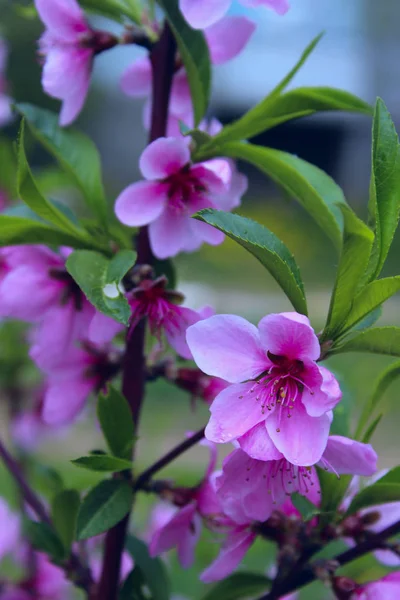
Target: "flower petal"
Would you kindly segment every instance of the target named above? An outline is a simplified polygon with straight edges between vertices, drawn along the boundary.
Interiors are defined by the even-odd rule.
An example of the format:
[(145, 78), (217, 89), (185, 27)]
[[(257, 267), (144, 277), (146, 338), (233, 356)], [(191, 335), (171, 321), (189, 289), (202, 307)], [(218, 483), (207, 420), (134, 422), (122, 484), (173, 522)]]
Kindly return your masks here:
[(206, 438), (217, 443), (225, 443), (237, 439), (246, 433), (260, 422), (265, 420), (265, 416), (258, 400), (256, 392), (252, 393), (254, 385), (250, 383), (231, 385), (221, 392), (216, 397), (210, 407), (211, 416), (205, 431)]
[(246, 17), (234, 16), (229, 16), (222, 19), (213, 25), (205, 29), (204, 34), (209, 47), (211, 62), (216, 65), (224, 63), (236, 57), (245, 47), (256, 28), (256, 24)]
[(82, 378), (74, 380), (53, 381), (49, 381), (48, 387), (44, 397), (42, 417), (44, 422), (50, 425), (56, 425), (73, 422), (81, 411), (88, 396), (94, 388), (93, 382), (89, 379)]
[(273, 10), (280, 15), (284, 15), (289, 10), (290, 6), (288, 0), (241, 0), (243, 4), (244, 4), (250, 7), (255, 7), (264, 6)]
[(181, 170), (184, 166), (190, 162), (190, 151), (185, 140), (177, 138), (168, 138), (164, 137), (156, 140), (146, 147), (140, 158), (140, 169), (145, 179), (152, 180), (161, 180)]
[(230, 5), (232, 0), (180, 0), (179, 5), (181, 11), (188, 23), (195, 29), (203, 29), (211, 25), (221, 19), (227, 11)]
[(115, 213), (118, 219), (127, 226), (142, 226), (151, 223), (161, 216), (167, 200), (166, 191), (166, 186), (160, 183), (143, 181), (129, 185), (118, 197), (115, 204)]
[(269, 366), (269, 362), (262, 349), (257, 328), (246, 320), (238, 316), (232, 315), (216, 315), (200, 322), (190, 327), (187, 332), (187, 341), (197, 366), (207, 374), (219, 377), (232, 383), (236, 383), (257, 377)]
[(263, 318), (258, 325), (263, 346), (267, 350), (275, 355), (282, 356), (295, 360), (317, 360), (320, 355), (320, 347), (318, 339), (307, 317), (295, 312), (271, 314)]
[(123, 92), (130, 97), (146, 97), (151, 94), (152, 86), (152, 72), (150, 58), (147, 55), (138, 59), (123, 73), (120, 84)]
[(66, 42), (77, 42), (82, 34), (88, 32), (89, 28), (86, 22), (85, 15), (76, 0), (35, 0), (35, 5), (41, 20), (50, 31), (59, 38)]
[(273, 411), (268, 417), (266, 421), (267, 430), (276, 447), (284, 456), (287, 460), (295, 465), (306, 466), (311, 466), (319, 461), (325, 449), (327, 444), (331, 420), (329, 413), (325, 414), (320, 417), (310, 417), (301, 403), (296, 403), (289, 419), (285, 412), (281, 415), (278, 409)]
[(261, 461), (278, 460), (284, 457), (277, 449), (270, 437), (266, 429), (265, 422), (261, 422), (254, 427), (238, 439), (238, 442), (242, 450), (247, 453), (251, 457)]
[(308, 414), (313, 417), (317, 417), (333, 409), (341, 399), (342, 395), (338, 382), (332, 373), (324, 367), (320, 367), (311, 361), (305, 361), (305, 369), (301, 376), (302, 381), (306, 384), (302, 394), (302, 402), (305, 407)]
[(178, 214), (167, 207), (160, 217), (150, 224), (149, 229), (149, 235), (151, 247), (154, 255), (159, 259), (163, 259), (175, 256), (181, 251), (186, 249), (187, 246), (196, 241), (193, 237), (190, 223), (191, 221), (190, 216)]
[(233, 572), (243, 559), (248, 550), (255, 540), (256, 534), (247, 530), (238, 530), (240, 531), (230, 533), (224, 546), (216, 560), (206, 569), (200, 575), (201, 582), (208, 583), (223, 579)]
[(329, 437), (326, 448), (323, 454), (321, 465), (338, 474), (348, 474), (370, 476), (376, 472), (378, 456), (370, 444), (365, 444), (343, 436), (334, 435)]
[(194, 546), (191, 539), (198, 536), (193, 535), (192, 526), (196, 511), (196, 502), (191, 502), (180, 510), (165, 524), (154, 533), (149, 546), (151, 556), (154, 557), (182, 544), (188, 552), (187, 557), (183, 557), (187, 568), (193, 561), (193, 552)]

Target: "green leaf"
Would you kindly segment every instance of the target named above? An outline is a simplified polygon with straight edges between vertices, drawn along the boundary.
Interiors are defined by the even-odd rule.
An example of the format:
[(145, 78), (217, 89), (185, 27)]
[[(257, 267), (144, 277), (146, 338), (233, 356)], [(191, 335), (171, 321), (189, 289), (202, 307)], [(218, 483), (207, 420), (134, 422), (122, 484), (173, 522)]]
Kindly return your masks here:
[(165, 276), (168, 280), (168, 289), (176, 289), (177, 283), (177, 275), (175, 267), (171, 259), (167, 259), (163, 260), (159, 259), (154, 259), (153, 266), (154, 270), (157, 277), (161, 276)]
[(80, 504), (80, 498), (79, 493), (75, 490), (63, 490), (54, 497), (52, 504), (52, 520), (57, 533), (65, 548), (66, 554), (68, 554), (75, 539), (77, 518)]
[(389, 387), (400, 375), (400, 361), (396, 361), (385, 369), (381, 374), (376, 382), (372, 393), (367, 401), (364, 405), (358, 424), (355, 436), (356, 439), (360, 439), (365, 428), (370, 419), (377, 410), (378, 407), (383, 398), (385, 393)]
[(25, 520), (24, 525), (24, 532), (27, 537), (34, 548), (49, 555), (54, 562), (61, 562), (65, 556), (65, 552), (64, 545), (52, 527), (46, 523), (42, 522), (37, 522), (29, 520)]
[(321, 490), (321, 505), (320, 507), (321, 513), (335, 512), (340, 505), (346, 493), (352, 477), (351, 475), (341, 475), (340, 478), (336, 475), (321, 468), (317, 467), (318, 477)]
[(346, 203), (342, 190), (327, 174), (313, 165), (293, 155), (283, 152), (250, 144), (232, 142), (221, 145), (221, 155), (246, 161), (255, 166), (269, 177), (299, 202), (333, 242), (337, 249), (341, 249), (343, 224), (343, 218), (340, 206)]
[(132, 414), (128, 403), (124, 396), (112, 386), (109, 386), (107, 395), (100, 394), (97, 407), (97, 413), (101, 428), (109, 448), (113, 455), (125, 460), (130, 460), (132, 453), (135, 432)]
[(126, 543), (126, 549), (131, 555), (135, 562), (135, 566), (139, 567), (145, 581), (150, 591), (152, 600), (169, 600), (171, 591), (167, 572), (164, 564), (158, 557), (152, 558), (149, 553), (148, 546), (141, 540), (129, 534)]
[(8, 215), (0, 215), (0, 247), (12, 245), (29, 244), (45, 244), (59, 246), (63, 245), (78, 249), (85, 248), (91, 248), (95, 244), (90, 240), (86, 240), (69, 232), (63, 231), (40, 221), (26, 218)]
[(14, 149), (11, 141), (6, 138), (0, 137), (0, 190), (5, 191), (9, 197), (11, 199), (16, 197), (16, 184), (17, 162)]
[(383, 416), (383, 414), (380, 414), (371, 424), (368, 428), (365, 433), (361, 438), (361, 442), (365, 444), (369, 443), (373, 435)]
[(299, 511), (304, 522), (308, 521), (312, 518), (320, 513), (320, 509), (311, 502), (305, 497), (296, 492), (291, 495), (291, 500), (296, 509)]
[(273, 233), (263, 226), (247, 218), (238, 215), (210, 209), (204, 209), (195, 215), (196, 219), (205, 222), (223, 232), (255, 256), (270, 273), (281, 287), (297, 311), (303, 314), (307, 314), (307, 306), (304, 292), (304, 288), (300, 273), (293, 257), (285, 245)]
[(92, 489), (84, 499), (79, 511), (77, 521), (77, 534), (79, 540), (87, 539), (105, 532), (117, 524), (130, 512), (133, 497), (133, 493), (129, 483), (121, 480), (107, 480), (102, 482)]
[(124, 17), (127, 17), (136, 23), (141, 24), (141, 15), (139, 10), (135, 10), (135, 7), (133, 3), (127, 4), (118, 0), (80, 0), (80, 3), (83, 8), (94, 13), (119, 22), (124, 22)]
[(344, 218), (343, 244), (334, 288), (325, 329), (321, 337), (321, 341), (329, 339), (334, 340), (341, 332), (346, 318), (351, 310), (352, 302), (366, 271), (374, 238), (372, 231), (358, 218), (351, 209), (342, 204), (341, 208)]
[[(351, 437), (351, 430), (350, 425), (352, 408), (354, 408), (354, 400), (353, 395), (349, 389), (339, 380), (340, 387), (342, 391), (342, 399), (335, 408), (333, 415), (333, 419), (330, 431), (330, 435), (339, 435), (347, 437)], [(338, 376), (334, 373), (336, 377)]]
[(255, 573), (247, 572), (237, 572), (217, 584), (203, 596), (201, 600), (241, 600), (244, 598), (250, 598), (258, 596), (269, 589), (271, 585), (271, 581), (266, 576)]
[(333, 349), (329, 354), (336, 354), (346, 352), (366, 352), (394, 356), (400, 356), (400, 327), (387, 326), (385, 327), (379, 327), (368, 329), (355, 335), (343, 343)]
[(77, 283), (89, 301), (101, 312), (113, 318), (119, 322), (127, 326), (131, 315), (130, 307), (125, 297), (118, 288), (122, 278), (134, 264), (136, 259), (136, 253), (129, 250), (123, 250), (110, 260), (98, 252), (90, 251), (76, 251), (67, 258), (66, 266), (68, 271)]
[(371, 221), (374, 225), (375, 231), (375, 242), (371, 259), (370, 270), (370, 278), (374, 279), (378, 276), (384, 264), (392, 242), (398, 223), (400, 211), (400, 154), (398, 137), (391, 117), (383, 101), (378, 98), (375, 109), (372, 137), (372, 170), (371, 174), (369, 212)]
[(208, 46), (202, 31), (192, 29), (184, 19), (179, 9), (178, 0), (157, 0), (163, 10), (176, 40), (181, 58), (184, 64), (189, 84), (193, 106), (195, 126), (201, 121), (207, 111), (211, 87), (211, 69)]
[(362, 291), (358, 293), (353, 302), (351, 310), (345, 321), (345, 326), (346, 330), (350, 329), (360, 322), (379, 307), (387, 300), (400, 290), (400, 276), (395, 276), (374, 281), (368, 284)]
[(124, 582), (121, 590), (119, 596), (118, 600), (149, 600), (148, 593), (146, 595), (147, 587), (146, 582), (143, 574), (140, 568), (136, 564), (134, 568), (130, 573)]
[(109, 472), (118, 472), (132, 469), (132, 464), (130, 461), (110, 455), (102, 454), (100, 455), (84, 456), (71, 461), (74, 464), (79, 467), (94, 471)]
[(24, 140), (25, 122), (23, 118), (21, 123), (18, 146), (18, 164), (17, 187), (18, 196), (38, 215), (45, 220), (51, 223), (60, 229), (82, 238), (87, 242), (87, 236), (85, 231), (80, 229), (54, 204), (46, 199), (41, 193), (36, 185), (26, 157), (24, 146)]
[(88, 205), (106, 230), (108, 226), (108, 208), (102, 181), (100, 157), (97, 149), (92, 141), (85, 135), (72, 128), (63, 129), (58, 126), (58, 116), (50, 111), (27, 104), (19, 104), (15, 107), (21, 115), (25, 117), (31, 131), (35, 137), (56, 159), (73, 180), (82, 193)]
[(396, 483), (386, 482), (379, 480), (378, 482), (365, 488), (359, 492), (352, 501), (345, 515), (353, 514), (358, 511), (369, 507), (388, 503), (400, 501), (400, 482)]

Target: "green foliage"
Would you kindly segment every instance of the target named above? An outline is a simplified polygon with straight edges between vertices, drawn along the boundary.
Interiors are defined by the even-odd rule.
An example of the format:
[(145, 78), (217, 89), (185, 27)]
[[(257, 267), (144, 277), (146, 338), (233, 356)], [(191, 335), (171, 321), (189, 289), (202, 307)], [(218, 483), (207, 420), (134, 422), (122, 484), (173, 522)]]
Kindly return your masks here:
[(265, 592), (270, 588), (271, 582), (266, 576), (255, 573), (247, 572), (242, 572), (238, 573), (235, 573), (217, 584), (208, 592), (203, 596), (201, 600), (240, 600), (244, 598), (253, 597), (260, 595)]
[(43, 522), (37, 522), (29, 520), (24, 520), (24, 532), (27, 537), (34, 548), (49, 555), (54, 562), (61, 562), (65, 556), (65, 549), (63, 543), (51, 526)]
[(149, 553), (148, 547), (143, 541), (129, 534), (126, 544), (126, 549), (131, 555), (135, 562), (135, 571), (138, 566), (142, 576), (150, 591), (152, 600), (169, 600), (170, 596), (170, 584), (167, 572), (164, 563), (158, 558), (152, 558)]
[(85, 456), (71, 461), (75, 465), (89, 470), (103, 472), (118, 472), (132, 469), (132, 464), (130, 461), (110, 455), (102, 454), (97, 455)]
[(206, 113), (208, 106), (211, 87), (211, 69), (208, 46), (202, 32), (191, 28), (180, 13), (178, 0), (157, 0), (163, 10), (176, 40), (181, 58), (185, 67), (190, 88), (193, 106), (195, 125), (198, 125)]
[[(352, 478), (350, 475), (341, 475), (340, 478), (336, 475), (321, 468), (317, 467), (318, 477), (320, 483), (321, 493), (321, 504), (320, 509), (321, 513), (330, 513), (336, 511), (340, 505), (345, 495)], [(322, 514), (322, 519), (325, 517)]]
[(124, 22), (125, 18), (127, 18), (136, 23), (141, 24), (141, 17), (140, 6), (130, 0), (126, 1), (120, 0), (101, 0), (101, 2), (98, 0), (79, 0), (79, 2), (84, 9), (99, 15), (109, 18), (118, 22)]
[(344, 325), (346, 330), (350, 329), (361, 322), (366, 317), (371, 314), (387, 300), (400, 290), (400, 275), (373, 281), (366, 286), (356, 295), (352, 304), (351, 310), (346, 319)]
[(400, 211), (400, 159), (399, 140), (390, 115), (382, 99), (377, 99), (374, 117), (372, 137), (372, 170), (371, 174), (369, 212), (371, 222), (374, 226), (375, 234), (375, 241), (369, 269), (371, 279), (377, 278), (383, 266), (391, 245), (398, 222)]
[(358, 352), (366, 352), (394, 356), (400, 356), (400, 328), (392, 326), (371, 328), (355, 335), (341, 344), (334, 348), (331, 354), (336, 353), (340, 353), (353, 351)]
[(118, 253), (110, 260), (98, 252), (81, 250), (75, 252), (68, 257), (66, 265), (68, 271), (80, 287), (87, 298), (99, 311), (123, 324), (128, 326), (131, 313), (129, 305), (125, 297), (118, 287), (123, 277), (134, 264), (136, 259), (136, 252), (129, 250), (124, 250)]
[(307, 314), (307, 306), (304, 292), (304, 288), (300, 273), (293, 257), (285, 245), (269, 230), (256, 222), (241, 216), (211, 209), (204, 209), (197, 214), (195, 218), (209, 224), (223, 232), (242, 246), (257, 258), (268, 270), (283, 290), (297, 311), (303, 314)]
[(124, 460), (130, 460), (134, 442), (134, 425), (131, 411), (128, 402), (121, 393), (110, 385), (107, 394), (100, 394), (97, 407), (97, 414), (103, 434), (107, 442), (109, 448), (113, 455)]
[(15, 153), (11, 142), (6, 138), (0, 137), (0, 190), (5, 191), (11, 200), (16, 197), (16, 181), (17, 163)]
[(298, 510), (304, 522), (308, 521), (320, 513), (320, 509), (316, 506), (309, 500), (304, 496), (297, 493), (291, 494), (291, 500), (296, 509)]
[(18, 104), (16, 108), (21, 115), (25, 118), (33, 135), (54, 157), (68, 174), (82, 193), (85, 200), (92, 211), (98, 218), (106, 231), (108, 227), (108, 207), (102, 182), (100, 156), (93, 142), (85, 135), (72, 128), (63, 129), (58, 126), (58, 116), (50, 111), (27, 104)]
[(105, 532), (114, 526), (124, 518), (130, 512), (133, 496), (131, 486), (127, 481), (119, 480), (105, 480), (93, 488), (84, 499), (79, 510), (77, 521), (77, 535), (79, 540), (87, 539)]
[(120, 592), (118, 600), (153, 600), (153, 595), (149, 598), (147, 585), (143, 574), (140, 568), (135, 565), (134, 569), (133, 569), (124, 582), (124, 583)]
[(346, 513), (346, 516), (352, 514), (362, 509), (391, 502), (396, 502), (400, 501), (400, 467), (396, 467), (392, 469), (375, 483), (362, 489), (353, 499)]
[(66, 556), (68, 554), (75, 539), (76, 535), (76, 529), (78, 510), (79, 512), (80, 500), (79, 493), (75, 490), (63, 490), (56, 495), (52, 502), (52, 521), (56, 531), (64, 547)]

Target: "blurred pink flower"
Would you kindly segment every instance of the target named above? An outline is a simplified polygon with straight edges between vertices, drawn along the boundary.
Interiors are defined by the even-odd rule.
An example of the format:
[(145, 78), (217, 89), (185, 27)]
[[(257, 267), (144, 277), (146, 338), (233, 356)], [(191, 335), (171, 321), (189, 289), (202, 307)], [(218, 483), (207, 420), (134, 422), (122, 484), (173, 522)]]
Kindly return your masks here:
[[(196, 29), (204, 29), (212, 25), (221, 19), (226, 13), (230, 7), (232, 0), (180, 0), (180, 8), (185, 18), (192, 27)], [(245, 5), (251, 7), (264, 6), (272, 9), (276, 12), (281, 15), (285, 14), (289, 9), (288, 0), (240, 0)]]
[(262, 460), (279, 460), (282, 455), (291, 463), (302, 466), (313, 465), (320, 460), (327, 444), (332, 415), (331, 411), (341, 398), (339, 386), (333, 374), (316, 363), (320, 353), (319, 341), (306, 317), (295, 312), (268, 315), (260, 321), (258, 329), (243, 318), (232, 315), (216, 315), (189, 327), (187, 334), (187, 341), (197, 366), (208, 375), (219, 377), (233, 384), (221, 392), (210, 407), (211, 417), (206, 429), (206, 438), (219, 444), (236, 440), (251, 457)]
[(140, 168), (145, 180), (128, 186), (119, 196), (115, 205), (115, 212), (120, 221), (126, 225), (133, 226), (149, 225), (150, 242), (154, 255), (161, 259), (174, 256), (182, 251), (191, 252), (198, 249), (204, 241), (212, 245), (219, 245), (225, 236), (219, 231), (204, 223), (191, 219), (191, 215), (204, 208), (218, 208), (219, 195), (223, 195), (230, 184), (231, 170), (229, 163), (223, 160), (215, 160), (205, 163), (191, 164), (190, 150), (185, 140), (176, 138), (159, 138), (148, 146), (141, 155)]
[(362, 585), (357, 589), (351, 597), (351, 600), (394, 600), (400, 597), (400, 572), (393, 572), (379, 580), (370, 582)]
[(7, 555), (11, 553), (15, 553), (18, 549), (21, 539), (21, 524), (19, 516), (11, 510), (3, 498), (0, 498), (0, 561)]

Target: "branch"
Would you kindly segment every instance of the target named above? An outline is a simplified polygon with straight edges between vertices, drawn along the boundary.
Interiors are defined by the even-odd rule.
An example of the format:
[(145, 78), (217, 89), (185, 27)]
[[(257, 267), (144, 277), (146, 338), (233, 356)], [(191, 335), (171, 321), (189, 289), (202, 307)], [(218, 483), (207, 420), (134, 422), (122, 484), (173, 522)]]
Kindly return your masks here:
[(142, 488), (151, 478), (151, 477), (173, 461), (204, 438), (204, 432), (205, 428), (204, 427), (195, 434), (178, 445), (141, 474), (136, 481), (134, 488), (136, 490), (142, 489)]

